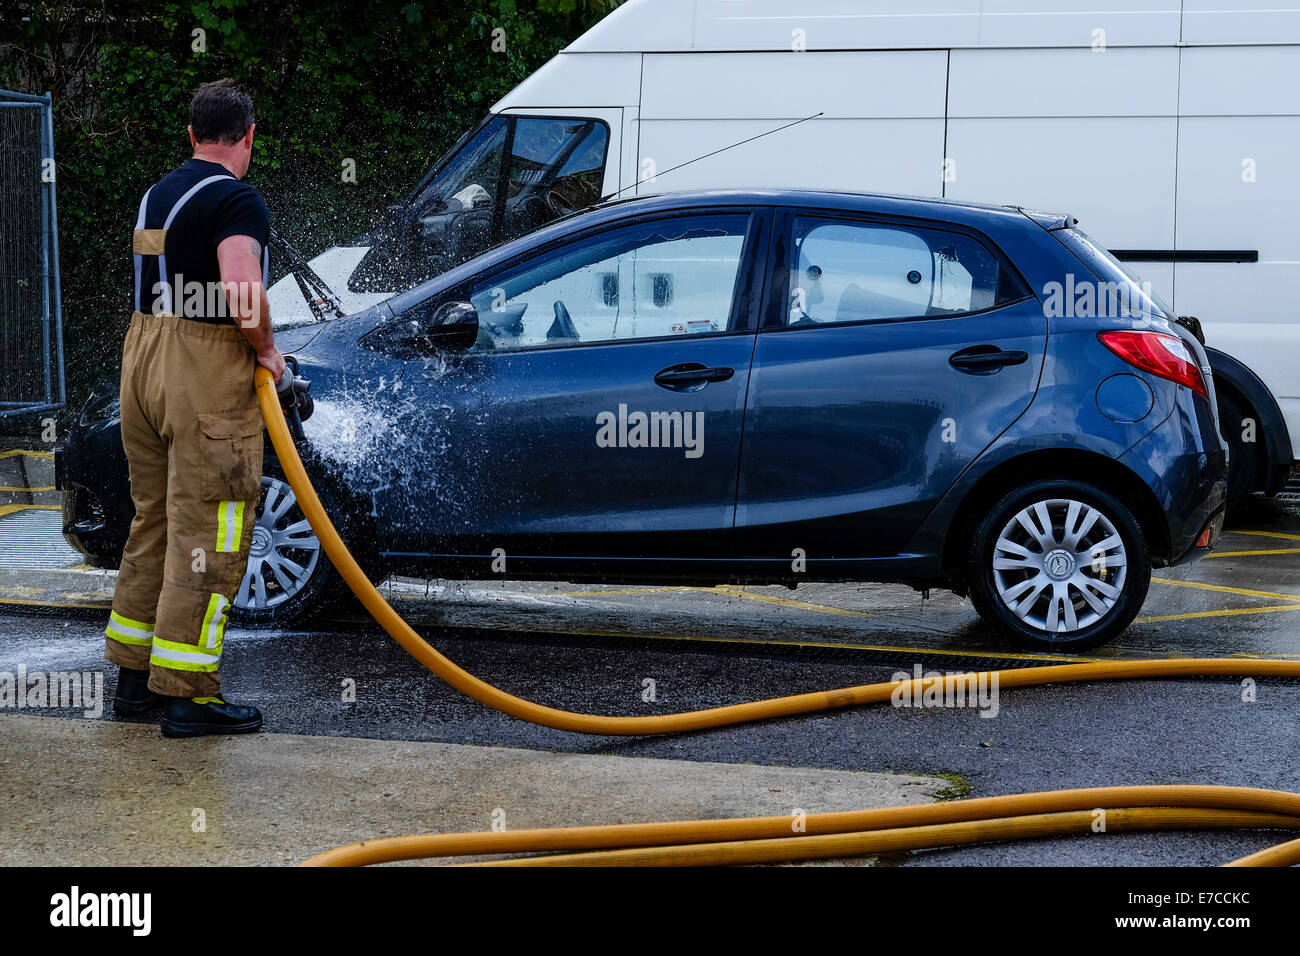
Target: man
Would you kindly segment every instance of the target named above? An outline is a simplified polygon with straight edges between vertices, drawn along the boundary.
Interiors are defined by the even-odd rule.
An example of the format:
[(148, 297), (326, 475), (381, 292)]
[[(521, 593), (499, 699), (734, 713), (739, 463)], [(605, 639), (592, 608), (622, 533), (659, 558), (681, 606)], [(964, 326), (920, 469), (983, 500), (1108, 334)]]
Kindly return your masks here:
[(106, 633), (106, 658), (120, 667), (114, 710), (120, 714), (139, 714), (162, 704), (162, 734), (175, 737), (254, 732), (262, 726), (258, 708), (227, 703), (221, 694), (219, 672), (226, 616), (246, 566), (259, 497), (263, 448), (262, 421), (255, 396), (254, 369), (261, 363), (279, 380), (286, 364), (273, 339), (266, 293), (269, 214), (257, 189), (240, 181), (249, 168), (255, 125), (251, 98), (231, 79), (201, 85), (191, 103), (189, 134), (194, 156), (150, 188), (141, 202), (133, 238), (135, 309), (124, 345), (121, 384), (121, 428), (136, 513), (123, 556)]

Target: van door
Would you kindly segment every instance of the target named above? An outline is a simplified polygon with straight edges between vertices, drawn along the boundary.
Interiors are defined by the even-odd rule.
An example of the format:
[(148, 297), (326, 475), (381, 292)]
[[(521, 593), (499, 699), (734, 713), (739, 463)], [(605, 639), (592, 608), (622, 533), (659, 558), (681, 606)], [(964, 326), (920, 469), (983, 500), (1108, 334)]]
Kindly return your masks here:
[(954, 479), (1027, 408), (1037, 387), (1044, 354), (1046, 323), (1041, 307), (1015, 271), (977, 233), (810, 211), (787, 215), (776, 260), (788, 263), (790, 292), (783, 282), (767, 310), (756, 346), (744, 429), (737, 514), (737, 540), (741, 557), (788, 569), (794, 549), (802, 549), (809, 567), (897, 555)]
[[(599, 188), (597, 199), (616, 195), (624, 184), (622, 172), (622, 143), (624, 135), (624, 109), (620, 107), (599, 108), (591, 107), (557, 109), (551, 108), (509, 108), (500, 115), (548, 119), (561, 118), (601, 124), (607, 132), (603, 169), (598, 172), (594, 162), (599, 136), (587, 145), (587, 154), (574, 157), (569, 168), (569, 176), (580, 171), (585, 183), (595, 183)], [(589, 200), (590, 190), (581, 197)], [(524, 128), (525, 135), (530, 132)]]

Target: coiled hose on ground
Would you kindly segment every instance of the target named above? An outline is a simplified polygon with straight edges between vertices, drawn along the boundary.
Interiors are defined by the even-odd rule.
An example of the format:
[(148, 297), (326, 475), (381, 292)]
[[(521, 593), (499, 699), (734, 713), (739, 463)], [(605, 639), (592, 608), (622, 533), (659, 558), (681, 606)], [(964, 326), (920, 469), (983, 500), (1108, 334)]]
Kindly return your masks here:
[[(1105, 831), (1211, 827), (1258, 827), (1300, 829), (1300, 794), (1246, 788), (1202, 786), (1136, 786), (1046, 792), (956, 801), (947, 803), (806, 816), (805, 831), (795, 834), (788, 816), (477, 833), (437, 834), (382, 839), (334, 849), (311, 858), (304, 865), (361, 865), (407, 859), (564, 850), (562, 855), (503, 860), (506, 865), (721, 865), (841, 856), (1094, 831), (1097, 810), (1105, 810)], [(306, 473), (287, 425), (271, 372), (259, 366), (255, 379), (258, 399), (277, 457), (304, 513), (335, 568), (374, 619), (410, 655), (445, 682), (488, 707), (529, 722), (571, 732), (606, 735), (649, 735), (685, 732), (890, 700), (900, 682), (883, 682), (674, 714), (634, 717), (581, 714), (541, 705), (509, 694), (464, 670), (431, 646), (402, 619), (363, 572), (338, 535)], [(1070, 664), (992, 672), (1000, 688), (1096, 680), (1219, 676), (1300, 677), (1300, 661), (1190, 658)], [(1232, 866), (1284, 866), (1300, 861), (1300, 839), (1236, 860)], [(972, 675), (948, 675), (943, 679), (946, 691), (963, 687)]]

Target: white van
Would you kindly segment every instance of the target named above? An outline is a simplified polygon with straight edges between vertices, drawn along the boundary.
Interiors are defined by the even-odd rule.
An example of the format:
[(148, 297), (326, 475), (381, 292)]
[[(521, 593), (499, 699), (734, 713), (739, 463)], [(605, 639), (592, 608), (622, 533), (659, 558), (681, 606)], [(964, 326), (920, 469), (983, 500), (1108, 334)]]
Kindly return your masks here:
[[(500, 100), (359, 245), (329, 249), (310, 265), (352, 312), (565, 213), (610, 196), (715, 187), (776, 186), (891, 192), (1005, 203), (1066, 212), (1139, 272), (1178, 312), (1200, 317), (1214, 368), (1223, 429), (1232, 448), (1234, 491), (1278, 492), (1300, 452), (1300, 327), (1287, 293), (1300, 285), (1300, 13), (1282, 0), (1252, 0), (1248, 9), (1229, 11), (1215, 0), (629, 0)], [(287, 322), (308, 314), (298, 280), (289, 275), (272, 289), (272, 314)]]

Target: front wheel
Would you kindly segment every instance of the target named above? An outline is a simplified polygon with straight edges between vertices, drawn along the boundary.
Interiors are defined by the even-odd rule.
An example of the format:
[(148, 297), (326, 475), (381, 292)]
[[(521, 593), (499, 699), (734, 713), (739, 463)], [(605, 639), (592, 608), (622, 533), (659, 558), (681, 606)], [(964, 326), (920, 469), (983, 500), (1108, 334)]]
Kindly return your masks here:
[(1081, 482), (1060, 479), (1037, 481), (1006, 494), (977, 525), (966, 575), (973, 603), (983, 618), (1018, 644), (1040, 650), (1078, 651), (1109, 641), (1131, 623), (1145, 600), (1151, 576), (1150, 555), (1142, 529), (1130, 509), (1108, 492)]
[[(248, 564), (231, 606), (230, 619), (234, 625), (259, 629), (287, 627), (319, 618), (345, 605), (352, 595), (325, 553), (321, 544), (302, 511), (293, 489), (273, 465), (262, 478), (262, 496), (258, 506)], [(373, 581), (384, 573), (365, 545), (365, 536), (347, 532), (348, 499), (323, 482), (317, 490), (327, 511), (331, 512), (345, 537), (362, 550), (353, 552)]]

